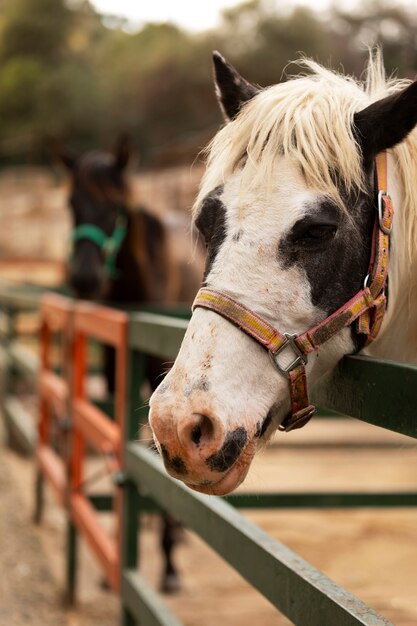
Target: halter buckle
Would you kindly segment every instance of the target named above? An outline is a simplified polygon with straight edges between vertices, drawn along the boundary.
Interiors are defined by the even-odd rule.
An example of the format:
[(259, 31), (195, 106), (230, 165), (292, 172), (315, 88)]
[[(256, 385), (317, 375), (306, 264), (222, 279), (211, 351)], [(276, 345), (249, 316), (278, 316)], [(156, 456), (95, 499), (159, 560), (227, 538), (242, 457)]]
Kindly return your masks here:
[[(292, 370), (300, 365), (307, 365), (307, 356), (299, 348), (295, 341), (297, 337), (297, 334), (284, 333), (285, 341), (275, 352), (269, 352), (271, 359), (273, 363), (280, 373), (289, 378), (289, 375)], [(285, 366), (280, 365), (277, 358), (283, 350), (285, 350), (289, 345), (295, 354), (295, 359)]]

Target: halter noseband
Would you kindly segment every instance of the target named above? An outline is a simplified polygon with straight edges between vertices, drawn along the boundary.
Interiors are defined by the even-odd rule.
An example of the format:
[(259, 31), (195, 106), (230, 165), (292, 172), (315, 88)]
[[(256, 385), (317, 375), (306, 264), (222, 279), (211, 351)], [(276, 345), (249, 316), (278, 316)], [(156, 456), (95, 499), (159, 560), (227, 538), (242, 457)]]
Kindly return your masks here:
[[(288, 378), (289, 382), (291, 402), (291, 412), (279, 426), (279, 430), (288, 431), (304, 426), (311, 418), (315, 411), (315, 407), (309, 403), (305, 368), (309, 354), (315, 351), (324, 343), (344, 328), (356, 321), (358, 333), (365, 335), (367, 345), (375, 339), (380, 329), (386, 308), (385, 289), (388, 271), (389, 239), (392, 230), (393, 210), (391, 199), (387, 194), (387, 162), (386, 151), (376, 156), (376, 167), (378, 194), (377, 209), (373, 231), (370, 263), (368, 272), (362, 289), (337, 310), (314, 327), (299, 335), (280, 332), (266, 320), (223, 292), (209, 288), (200, 289), (191, 308), (201, 307), (216, 312), (233, 323), (267, 349), (273, 363), (280, 373)], [(291, 363), (284, 365), (280, 363), (280, 355), (287, 348), (293, 349), (294, 357)]]
[(105, 232), (96, 225), (87, 223), (81, 224), (72, 230), (71, 237), (72, 242), (75, 243), (83, 238), (91, 241), (96, 244), (103, 254), (104, 258), (104, 269), (111, 278), (117, 278), (116, 261), (117, 255), (125, 238), (127, 230), (127, 216), (120, 213), (116, 220), (115, 228), (110, 236), (107, 236)]

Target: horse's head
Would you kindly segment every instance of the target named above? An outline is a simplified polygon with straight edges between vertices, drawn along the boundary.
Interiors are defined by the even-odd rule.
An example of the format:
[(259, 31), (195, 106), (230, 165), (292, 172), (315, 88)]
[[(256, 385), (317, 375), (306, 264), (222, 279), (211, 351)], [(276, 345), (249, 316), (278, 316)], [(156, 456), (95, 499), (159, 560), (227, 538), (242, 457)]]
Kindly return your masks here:
[[(377, 201), (374, 156), (402, 141), (417, 122), (417, 84), (386, 85), (378, 59), (371, 59), (368, 90), (311, 62), (306, 62), (312, 74), (261, 90), (248, 83), (220, 55), (214, 54), (216, 90), (227, 123), (209, 147), (208, 165), (195, 206), (195, 223), (208, 245), (204, 286), (222, 294), (243, 305), (242, 327), (246, 327), (244, 317), (247, 308), (283, 333), (299, 335), (317, 325), (362, 290), (370, 262)], [(151, 399), (150, 422), (168, 472), (198, 491), (215, 494), (228, 493), (243, 481), (256, 450), (284, 421), (291, 407), (288, 378), (277, 369), (264, 347), (231, 321), (223, 301), (223, 316), (204, 306), (195, 309), (176, 362)], [(328, 323), (321, 347), (310, 352), (306, 369), (310, 388), (343, 357), (363, 347), (363, 337), (354, 323), (334, 333)], [(280, 356), (281, 367), (298, 358), (290, 341)]]
[(72, 253), (69, 263), (69, 283), (78, 296), (84, 298), (94, 298), (106, 295), (107, 288), (116, 271), (116, 257), (125, 236), (127, 220), (126, 207), (127, 188), (124, 178), (124, 171), (129, 159), (129, 147), (127, 139), (123, 137), (119, 141), (113, 153), (95, 151), (87, 153), (80, 157), (76, 157), (68, 151), (60, 149), (59, 156), (71, 175), (71, 186), (69, 200), (73, 219), (72, 242)]

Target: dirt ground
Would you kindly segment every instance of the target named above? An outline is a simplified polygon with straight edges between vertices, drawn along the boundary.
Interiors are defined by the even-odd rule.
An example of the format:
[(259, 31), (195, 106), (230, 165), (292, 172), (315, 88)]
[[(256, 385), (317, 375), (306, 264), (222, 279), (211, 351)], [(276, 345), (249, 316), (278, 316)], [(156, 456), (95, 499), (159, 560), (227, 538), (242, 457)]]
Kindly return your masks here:
[[(408, 509), (294, 510), (248, 512), (248, 517), (277, 539), (281, 541), (393, 622), (397, 626), (416, 626), (417, 619), (417, 507)], [(0, 449), (0, 572), (7, 575), (0, 576), (0, 625), (12, 626), (118, 626), (119, 600), (100, 586), (101, 574), (86, 546), (82, 544), (78, 604), (77, 610), (68, 610), (62, 604), (65, 528), (64, 516), (48, 492), (45, 518), (39, 529), (31, 523), (33, 496), (33, 464), (4, 449)], [(315, 421), (305, 430), (291, 436), (279, 435), (271, 446), (258, 457), (243, 489), (295, 491), (348, 489), (355, 490), (417, 490), (417, 447), (408, 439), (353, 421)], [(290, 622), (280, 615), (237, 574), (190, 532), (186, 532), (176, 556), (182, 576), (183, 587), (180, 593), (168, 598), (169, 605), (186, 626), (273, 626), (287, 626)], [(158, 585), (161, 561), (158, 546), (158, 520), (146, 520), (141, 547), (143, 574)], [(323, 626), (339, 626), (327, 622), (323, 618)]]

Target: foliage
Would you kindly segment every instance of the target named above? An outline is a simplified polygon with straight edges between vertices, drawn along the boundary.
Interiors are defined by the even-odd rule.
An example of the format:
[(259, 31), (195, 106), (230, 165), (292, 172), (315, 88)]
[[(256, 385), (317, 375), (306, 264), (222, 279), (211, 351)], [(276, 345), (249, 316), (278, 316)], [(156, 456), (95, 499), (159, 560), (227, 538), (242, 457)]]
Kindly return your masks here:
[(355, 13), (347, 14), (335, 6), (325, 14), (319, 14), (302, 5), (282, 13), (274, 0), (250, 0), (224, 12), (221, 25), (213, 32), (190, 34), (171, 24), (147, 24), (138, 33), (128, 33), (122, 20), (103, 20), (85, 0), (0, 0), (0, 156), (3, 161), (39, 160), (42, 156), (41, 147), (50, 136), (65, 138), (73, 148), (82, 149), (110, 145), (119, 132), (129, 132), (138, 146), (144, 164), (161, 161), (171, 154), (171, 158), (193, 158), (221, 122), (211, 84), (211, 49), (218, 48), (252, 81), (264, 85), (279, 82), (288, 63), (302, 52), (323, 62), (357, 75), (362, 71), (367, 45), (383, 43), (388, 72), (396, 68), (402, 76), (414, 76), (417, 68), (416, 14), (392, 0), (366, 0)]

